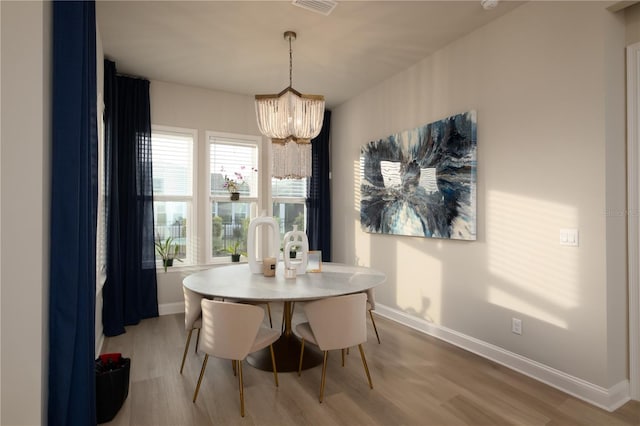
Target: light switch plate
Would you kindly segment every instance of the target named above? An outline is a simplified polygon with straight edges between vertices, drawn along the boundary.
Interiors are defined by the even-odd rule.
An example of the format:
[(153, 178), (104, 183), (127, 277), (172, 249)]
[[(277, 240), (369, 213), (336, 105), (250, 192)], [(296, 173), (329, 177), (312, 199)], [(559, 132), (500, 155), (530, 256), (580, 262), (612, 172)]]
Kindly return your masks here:
[(569, 246), (579, 246), (579, 236), (578, 229), (572, 228), (564, 228), (560, 230), (560, 245)]

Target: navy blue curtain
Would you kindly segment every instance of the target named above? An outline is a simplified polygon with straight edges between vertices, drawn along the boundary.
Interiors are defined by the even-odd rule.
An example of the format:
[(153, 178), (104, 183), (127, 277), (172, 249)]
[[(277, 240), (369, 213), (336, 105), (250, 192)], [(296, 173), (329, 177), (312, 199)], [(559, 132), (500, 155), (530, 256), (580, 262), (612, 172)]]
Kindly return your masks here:
[(307, 234), (310, 248), (314, 250), (321, 250), (323, 262), (331, 262), (331, 220), (330, 175), (330, 135), (331, 111), (325, 111), (322, 129), (319, 135), (312, 140), (312, 175), (310, 179), (306, 203), (308, 215), (307, 222)]
[(88, 425), (96, 423), (94, 357), (95, 345), (95, 301), (97, 201), (97, 168), (95, 6), (94, 1), (76, 2), (55, 1), (53, 5), (53, 35), (51, 183), (49, 327), (48, 425)]
[(153, 190), (151, 147), (151, 128), (148, 80), (117, 75), (115, 63), (105, 59), (105, 111), (104, 116), (105, 128), (107, 251), (107, 276), (103, 291), (103, 326), (105, 336), (114, 336), (125, 332), (125, 325), (137, 324), (142, 319), (158, 316), (157, 289), (154, 244)]

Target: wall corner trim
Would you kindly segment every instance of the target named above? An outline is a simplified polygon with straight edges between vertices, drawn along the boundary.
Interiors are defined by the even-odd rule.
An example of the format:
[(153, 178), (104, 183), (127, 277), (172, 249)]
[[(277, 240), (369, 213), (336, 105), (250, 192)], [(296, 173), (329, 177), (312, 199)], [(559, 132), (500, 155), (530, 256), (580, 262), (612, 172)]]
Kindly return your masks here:
[(610, 412), (614, 411), (630, 400), (629, 380), (624, 380), (607, 389), (591, 383), (494, 345), (447, 328), (410, 315), (404, 312), (377, 303), (374, 313), (398, 323), (449, 343), (509, 368)]

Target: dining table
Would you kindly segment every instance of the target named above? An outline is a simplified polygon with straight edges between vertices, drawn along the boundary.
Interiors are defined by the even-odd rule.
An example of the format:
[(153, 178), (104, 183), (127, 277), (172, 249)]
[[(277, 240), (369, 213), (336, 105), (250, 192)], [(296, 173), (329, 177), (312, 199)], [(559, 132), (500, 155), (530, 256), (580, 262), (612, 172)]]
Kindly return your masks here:
[[(286, 278), (283, 261), (277, 263), (275, 276), (268, 277), (260, 273), (252, 273), (248, 264), (244, 263), (220, 266), (194, 273), (184, 278), (183, 285), (188, 289), (208, 298), (259, 303), (283, 302), (283, 330), (281, 336), (273, 345), (276, 367), (279, 372), (298, 371), (301, 342), (294, 333), (292, 327), (293, 307), (295, 302), (302, 302), (349, 294), (364, 292), (386, 282), (386, 274), (369, 267), (329, 262), (323, 262), (320, 271), (298, 274), (293, 278)], [(272, 367), (270, 351), (268, 347), (260, 351), (250, 354), (247, 358), (248, 363), (254, 367), (262, 370), (271, 371)], [(322, 354), (311, 345), (304, 345), (303, 370), (322, 364)]]

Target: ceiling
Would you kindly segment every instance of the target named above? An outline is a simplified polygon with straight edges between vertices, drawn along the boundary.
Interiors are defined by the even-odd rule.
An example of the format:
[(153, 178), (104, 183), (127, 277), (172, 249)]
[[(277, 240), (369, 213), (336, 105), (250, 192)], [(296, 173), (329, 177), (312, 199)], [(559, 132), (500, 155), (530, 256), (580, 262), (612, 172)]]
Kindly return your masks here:
[(248, 95), (278, 93), (289, 85), (289, 46), (282, 34), (289, 29), (297, 32), (297, 40), (293, 41), (293, 87), (304, 94), (323, 94), (330, 109), (418, 62), (444, 46), (523, 4), (518, 1), (501, 1), (495, 9), (483, 10), (480, 1), (340, 1), (330, 15), (326, 16), (295, 6), (289, 1), (120, 1), (98, 0), (96, 5), (98, 25), (106, 57), (115, 61), (118, 72), (147, 78)]

